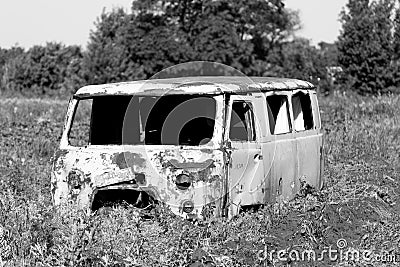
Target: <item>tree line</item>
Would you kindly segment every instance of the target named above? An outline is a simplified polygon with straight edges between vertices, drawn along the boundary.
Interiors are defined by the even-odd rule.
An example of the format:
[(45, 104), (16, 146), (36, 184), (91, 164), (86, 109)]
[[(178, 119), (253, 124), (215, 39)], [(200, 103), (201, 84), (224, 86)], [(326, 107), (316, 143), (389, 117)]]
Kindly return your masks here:
[(95, 24), (94, 30), (90, 33), (88, 45), (84, 50), (78, 46), (69, 46), (59, 43), (48, 43), (43, 46), (34, 46), (26, 50), (20, 47), (14, 47), (10, 49), (0, 49), (0, 90), (4, 92), (19, 93), (31, 95), (62, 95), (69, 94), (85, 84), (97, 84), (149, 78), (163, 69), (181, 63), (193, 61), (207, 61), (223, 63), (236, 69), (249, 76), (281, 76), (308, 80), (319, 86), (320, 90), (330, 92), (334, 87), (349, 88), (364, 94), (374, 94), (386, 92), (396, 87), (400, 81), (398, 73), (400, 44), (400, 12), (395, 7), (395, 0), (370, 1), (366, 0), (349, 0), (346, 10), (340, 15), (343, 29), (337, 42), (333, 44), (321, 43), (316, 47), (311, 44), (309, 40), (293, 37), (301, 24), (297, 13), (285, 7), (284, 0), (134, 0), (130, 12), (118, 8), (101, 14)]

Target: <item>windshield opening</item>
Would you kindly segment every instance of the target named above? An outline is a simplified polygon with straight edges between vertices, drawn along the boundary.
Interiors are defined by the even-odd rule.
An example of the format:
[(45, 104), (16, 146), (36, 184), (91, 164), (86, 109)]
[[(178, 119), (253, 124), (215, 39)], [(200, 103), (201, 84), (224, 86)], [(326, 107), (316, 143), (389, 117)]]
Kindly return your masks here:
[[(99, 96), (88, 99), (79, 100), (69, 137), (71, 145), (75, 145), (71, 139), (78, 140), (80, 145), (120, 145), (124, 144), (131, 145), (139, 144), (156, 145), (181, 145), (196, 146), (208, 143), (212, 138), (214, 130), (216, 107), (216, 102), (213, 97), (205, 96), (181, 95), (171, 95), (159, 97), (141, 96), (113, 96)], [(82, 130), (82, 120), (86, 120), (86, 130)], [(85, 108), (85, 116), (79, 111), (81, 107)], [(74, 133), (78, 131), (78, 136)]]

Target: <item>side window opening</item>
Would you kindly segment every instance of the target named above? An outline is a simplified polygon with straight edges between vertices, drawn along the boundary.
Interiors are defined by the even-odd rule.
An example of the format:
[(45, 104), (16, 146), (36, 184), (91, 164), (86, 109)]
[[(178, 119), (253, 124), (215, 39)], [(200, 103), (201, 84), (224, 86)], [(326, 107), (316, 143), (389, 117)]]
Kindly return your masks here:
[(277, 135), (279, 134), (290, 133), (291, 129), (290, 119), (288, 105), (288, 100), (287, 96), (283, 95), (271, 95), (266, 98), (267, 102), (267, 106), (268, 114), (270, 129), (271, 134)]
[(247, 102), (243, 101), (233, 101), (232, 108), (229, 137), (231, 141), (255, 141), (256, 139), (255, 129), (254, 116), (251, 104)]
[(77, 147), (82, 147), (90, 144), (90, 131), (91, 123), (92, 103), (93, 103), (92, 99), (82, 100), (78, 101), (78, 103), (70, 130), (68, 138), (70, 145)]
[(313, 129), (314, 125), (313, 119), (312, 110), (311, 100), (309, 94), (306, 94), (302, 92), (298, 92), (292, 96), (292, 105), (294, 120), (294, 125), (295, 131), (301, 131)]

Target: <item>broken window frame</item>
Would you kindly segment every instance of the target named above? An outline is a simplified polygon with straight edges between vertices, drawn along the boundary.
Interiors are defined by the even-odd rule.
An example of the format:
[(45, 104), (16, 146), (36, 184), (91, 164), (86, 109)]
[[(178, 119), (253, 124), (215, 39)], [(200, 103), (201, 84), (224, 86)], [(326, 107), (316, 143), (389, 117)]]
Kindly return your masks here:
[[(293, 115), (291, 111), (291, 102), (290, 100), (291, 92), (281, 91), (274, 91), (272, 92), (267, 92), (264, 97), (265, 99), (265, 109), (268, 122), (268, 127), (267, 132), (272, 136), (280, 136), (290, 134), (294, 133), (293, 132)], [(268, 97), (272, 97), (270, 96), (278, 96), (285, 97), (286, 99), (286, 109), (288, 124), (288, 128), (289, 128), (287, 132), (279, 133), (275, 133), (276, 122), (275, 118), (273, 118), (274, 122), (274, 132), (271, 131), (271, 122), (269, 108)]]
[[(93, 101), (89, 99), (88, 99), (84, 101), (90, 101), (90, 103), (84, 103), (88, 105), (86, 108), (78, 104), (81, 102), (79, 100), (76, 104), (75, 110), (74, 108), (73, 118), (71, 122), (71, 126), (68, 133), (68, 142), (71, 146), (76, 147), (83, 147), (87, 146), (91, 143), (90, 136), (91, 136), (92, 118), (91, 119), (92, 112), (91, 112), (93, 105)], [(76, 118), (77, 118), (78, 111), (79, 112), (83, 113), (87, 107), (88, 108), (90, 112), (90, 114), (89, 118), (84, 118), (83, 122), (89, 122), (84, 125), (88, 127), (86, 135), (89, 135), (84, 138), (87, 140), (82, 140), (80, 141), (85, 141), (85, 144), (80, 145), (76, 145), (72, 143), (73, 138), (71, 136), (72, 132), (79, 126), (74, 126), (77, 122)], [(81, 140), (77, 140), (74, 142), (78, 142)]]
[(60, 148), (75, 148), (79, 149), (81, 147), (78, 147), (71, 145), (69, 140), (72, 127), (73, 127), (73, 120), (75, 116), (78, 107), (78, 103), (80, 99), (87, 99), (85, 98), (80, 98), (73, 96), (70, 100), (68, 106), (62, 135), (60, 143)]
[[(290, 100), (290, 109), (292, 118), (293, 132), (298, 133), (315, 130), (316, 128), (317, 122), (316, 124), (315, 114), (312, 96), (309, 91), (310, 90), (296, 90), (291, 93), (289, 98)], [(305, 97), (307, 97), (310, 105), (309, 107), (309, 111), (308, 111), (311, 116), (312, 127), (308, 128), (306, 128), (306, 122), (304, 118), (305, 113), (303, 108), (304, 108), (300, 97), (300, 107), (301, 111), (303, 114), (303, 128), (305, 129), (297, 129), (296, 126), (296, 120), (294, 110), (295, 107), (293, 103), (293, 99), (297, 94), (301, 94)]]
[(318, 101), (317, 94), (315, 91), (307, 90), (307, 91), (310, 95), (311, 100), (312, 108), (314, 123), (314, 129), (319, 130), (321, 130), (321, 118), (320, 109)]
[[(235, 142), (256, 142), (258, 134), (257, 133), (257, 129), (256, 125), (254, 107), (252, 101), (250, 100), (233, 99), (230, 103), (229, 112), (230, 113), (229, 118), (229, 124), (228, 135), (227, 135), (230, 141)], [(245, 115), (246, 126), (247, 138), (248, 139), (232, 139), (231, 137), (232, 123), (232, 115), (234, 111), (233, 106), (236, 103), (246, 103), (249, 107), (249, 109), (250, 113), (243, 114)], [(251, 129), (251, 132), (247, 131), (247, 129)]]
[[(216, 147), (222, 142), (223, 138), (223, 133), (224, 129), (221, 126), (224, 121), (225, 108), (224, 103), (224, 95), (220, 94), (210, 94), (204, 95), (200, 94), (199, 97), (209, 97), (214, 99), (216, 105), (215, 110), (215, 116), (213, 134), (211, 139), (208, 143), (204, 144), (197, 145), (185, 145), (167, 144), (165, 145), (161, 144), (157, 145), (147, 144), (139, 144), (137, 145), (155, 146), (177, 147), (176, 146), (182, 147), (187, 146), (196, 149), (196, 148), (201, 149), (205, 147)], [(79, 149), (83, 147), (81, 147), (72, 145), (69, 140), (71, 131), (73, 124), (74, 119), (79, 103), (79, 101), (93, 98), (102, 95), (94, 95), (92, 96), (87, 96), (81, 97), (73, 96), (70, 100), (68, 105), (67, 112), (62, 135), (60, 145), (60, 149), (69, 148), (75, 149)], [(84, 147), (94, 147), (101, 146), (99, 147), (110, 146), (136, 146), (136, 144), (122, 144), (94, 145), (90, 143)], [(153, 95), (132, 94), (125, 94), (131, 96), (139, 96), (148, 97)]]

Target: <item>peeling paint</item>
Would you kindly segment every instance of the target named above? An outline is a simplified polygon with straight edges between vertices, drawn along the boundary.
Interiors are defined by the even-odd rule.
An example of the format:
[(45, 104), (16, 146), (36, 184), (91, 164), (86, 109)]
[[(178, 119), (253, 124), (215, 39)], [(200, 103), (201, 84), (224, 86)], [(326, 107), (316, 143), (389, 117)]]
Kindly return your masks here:
[(121, 169), (125, 169), (133, 166), (136, 165), (143, 168), (144, 167), (146, 162), (145, 160), (140, 154), (128, 152), (121, 152), (123, 153), (118, 153), (114, 155), (113, 162), (114, 163)]
[(135, 173), (135, 178), (137, 182), (141, 185), (142, 185), (146, 184), (145, 175), (146, 174), (140, 173), (136, 174)]

